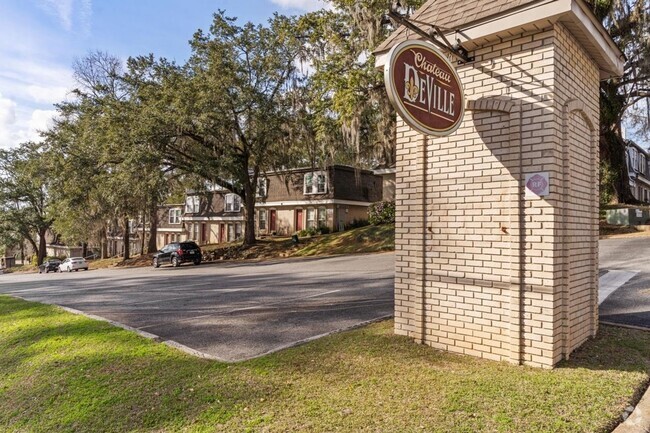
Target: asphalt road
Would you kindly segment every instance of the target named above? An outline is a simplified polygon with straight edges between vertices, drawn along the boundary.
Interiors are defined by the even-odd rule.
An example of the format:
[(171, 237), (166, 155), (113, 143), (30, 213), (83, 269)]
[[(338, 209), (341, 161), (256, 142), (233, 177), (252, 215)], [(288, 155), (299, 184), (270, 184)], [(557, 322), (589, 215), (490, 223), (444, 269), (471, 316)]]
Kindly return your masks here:
[(639, 237), (635, 238), (608, 239), (599, 241), (601, 280), (607, 276), (604, 272), (627, 274), (630, 278), (610, 295), (600, 304), (599, 313), (601, 322), (628, 325), (646, 328), (650, 328), (650, 237)]
[(329, 333), (393, 314), (393, 292), (394, 254), (388, 253), (328, 258), (273, 261), (254, 263), (221, 263), (196, 266), (102, 270), (44, 274), (0, 275), (0, 293), (11, 294), (28, 300), (59, 305), (102, 317), (157, 336), (163, 341), (172, 341), (199, 351), (216, 359), (235, 361), (251, 358)]
[[(162, 341), (175, 342), (217, 359), (235, 361), (255, 357), (333, 332), (393, 314), (393, 292), (394, 254), (388, 253), (330, 258), (274, 261), (255, 263), (222, 263), (193, 266), (103, 270), (57, 274), (0, 275), (0, 292), (34, 301), (60, 305), (111, 320), (157, 337)], [(650, 238), (625, 238), (599, 241), (601, 285), (605, 278), (622, 277), (625, 282), (610, 293), (600, 306), (600, 321), (650, 328)]]

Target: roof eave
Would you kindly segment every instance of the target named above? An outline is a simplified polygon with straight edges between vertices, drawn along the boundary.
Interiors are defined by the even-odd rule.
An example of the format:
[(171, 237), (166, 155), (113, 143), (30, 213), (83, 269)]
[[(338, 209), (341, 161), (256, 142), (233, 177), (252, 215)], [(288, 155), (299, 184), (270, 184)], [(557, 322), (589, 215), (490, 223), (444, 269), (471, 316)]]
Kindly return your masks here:
[[(599, 67), (601, 80), (623, 75), (624, 60), (625, 56), (616, 45), (596, 18), (581, 0), (548, 0), (531, 4), (523, 8), (492, 16), (490, 18), (464, 24), (453, 33), (446, 35), (450, 39), (459, 38), (461, 43), (465, 43), (495, 36), (516, 28), (529, 27), (538, 23), (550, 22), (554, 23), (560, 21), (564, 24), (570, 24), (569, 32), (578, 32), (578, 38), (584, 44), (589, 44), (587, 48), (590, 54)], [(387, 60), (391, 46), (384, 46), (382, 50), (375, 52), (375, 67), (383, 68)]]

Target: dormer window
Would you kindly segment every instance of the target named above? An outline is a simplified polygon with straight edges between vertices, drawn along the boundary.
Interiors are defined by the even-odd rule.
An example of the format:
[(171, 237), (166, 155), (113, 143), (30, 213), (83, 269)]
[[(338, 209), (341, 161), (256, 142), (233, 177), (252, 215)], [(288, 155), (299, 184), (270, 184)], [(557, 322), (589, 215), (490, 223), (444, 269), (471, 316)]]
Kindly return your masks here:
[(258, 178), (257, 183), (257, 187), (256, 196), (259, 197), (264, 198), (268, 196), (268, 179), (266, 178)]
[(228, 212), (239, 212), (241, 208), (241, 198), (236, 194), (234, 194), (230, 193), (232, 194), (227, 194), (225, 197), (225, 211)]
[(304, 177), (304, 194), (323, 194), (327, 192), (327, 176), (326, 172), (314, 172), (310, 173), (306, 173)]
[(185, 213), (197, 213), (199, 212), (200, 202), (200, 197), (195, 195), (196, 196), (187, 196), (186, 199)]
[(639, 157), (639, 164), (638, 168), (640, 173), (645, 174), (646, 172), (646, 164), (647, 166), (646, 158), (644, 154), (640, 154)]
[(631, 162), (630, 166), (632, 170), (636, 170), (638, 167), (637, 163), (638, 165), (637, 151), (635, 148), (631, 148), (630, 151), (630, 162)]

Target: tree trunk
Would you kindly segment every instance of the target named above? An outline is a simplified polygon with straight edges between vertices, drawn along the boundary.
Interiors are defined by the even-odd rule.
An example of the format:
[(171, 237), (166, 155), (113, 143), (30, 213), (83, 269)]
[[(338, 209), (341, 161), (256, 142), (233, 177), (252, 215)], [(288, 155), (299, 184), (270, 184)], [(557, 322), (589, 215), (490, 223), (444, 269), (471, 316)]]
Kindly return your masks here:
[(145, 213), (143, 210), (142, 215), (142, 227), (141, 236), (140, 255), (142, 256), (144, 255), (145, 249), (146, 230), (145, 223)]
[(124, 248), (124, 254), (123, 259), (126, 260), (130, 259), (130, 239), (129, 220), (127, 216), (124, 220), (124, 234), (123, 238)]
[(25, 239), (26, 239), (31, 246), (33, 250), (33, 254), (38, 254), (38, 246), (35, 241), (31, 235), (27, 235), (23, 234), (24, 238)]
[(47, 228), (42, 228), (40, 229), (39, 230), (39, 244), (37, 252), (37, 265), (39, 265), (40, 266), (43, 262), (46, 255), (46, 237)]
[(251, 246), (256, 243), (255, 234), (255, 192), (247, 184), (245, 188), (244, 209), (245, 222), (244, 233), (244, 239), (243, 246)]
[(88, 244), (85, 242), (83, 242), (82, 245), (82, 257), (87, 257), (88, 248)]
[(101, 230), (100, 235), (100, 255), (102, 259), (106, 259), (108, 256), (108, 247), (107, 232), (106, 225), (104, 225)]
[(149, 235), (147, 250), (148, 253), (153, 253), (157, 251), (157, 238), (158, 216), (158, 207), (156, 203), (153, 203), (150, 212), (149, 218), (150, 222)]
[[(600, 148), (601, 156), (609, 165), (610, 170), (612, 171), (611, 188), (613, 196), (611, 200), (617, 203), (635, 204), (639, 202), (632, 193), (629, 182), (628, 169), (626, 159), (626, 143), (615, 131), (607, 131), (600, 136)], [(606, 185), (601, 186), (606, 188)]]

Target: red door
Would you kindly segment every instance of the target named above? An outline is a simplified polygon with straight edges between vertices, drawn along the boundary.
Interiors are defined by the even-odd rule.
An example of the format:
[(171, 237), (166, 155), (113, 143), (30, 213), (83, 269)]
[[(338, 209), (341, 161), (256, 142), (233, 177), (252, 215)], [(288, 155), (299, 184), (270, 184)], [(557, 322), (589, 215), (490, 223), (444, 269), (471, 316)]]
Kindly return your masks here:
[(295, 212), (295, 226), (296, 230), (294, 231), (299, 231), (303, 230), (303, 210), (301, 209), (296, 209)]
[(270, 210), (269, 213), (269, 230), (271, 233), (276, 232), (276, 211), (274, 210)]
[(221, 224), (220, 227), (219, 242), (221, 243), (226, 242), (226, 239), (225, 224)]
[(201, 228), (201, 243), (203, 244), (207, 244), (208, 242), (208, 238), (207, 227), (206, 223), (202, 223)]

